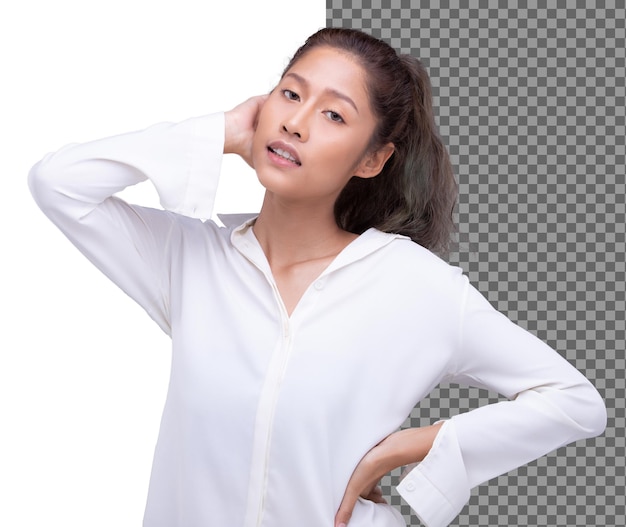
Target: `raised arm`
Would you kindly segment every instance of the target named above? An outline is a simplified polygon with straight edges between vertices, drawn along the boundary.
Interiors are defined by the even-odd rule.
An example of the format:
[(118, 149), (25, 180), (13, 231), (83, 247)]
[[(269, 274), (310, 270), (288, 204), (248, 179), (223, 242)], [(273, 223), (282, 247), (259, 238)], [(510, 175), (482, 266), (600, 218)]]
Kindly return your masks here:
[[(43, 211), (89, 259), (143, 307), (165, 332), (169, 333), (169, 271), (168, 256), (172, 235), (191, 224), (181, 216), (197, 219), (207, 219), (211, 217), (223, 153), (236, 153), (251, 165), (251, 146), (258, 113), (266, 97), (257, 95), (227, 112), (189, 119), (180, 123), (162, 123), (140, 131), (115, 136), (87, 143), (70, 145), (46, 156), (30, 170), (29, 185), (36, 201)], [(155, 186), (165, 211), (130, 205), (113, 196), (118, 191), (147, 179)]]
[[(88, 258), (128, 294), (144, 307), (165, 332), (169, 333), (168, 300), (169, 279), (167, 257), (169, 240), (180, 221), (179, 214), (202, 219), (210, 216), (218, 180), (224, 144), (225, 126), (222, 113), (187, 120), (178, 124), (162, 123), (143, 130), (82, 144), (70, 145), (46, 156), (30, 170), (29, 185), (36, 201), (43, 211)], [(159, 194), (162, 205), (168, 212), (130, 205), (113, 196), (116, 192), (149, 178)]]

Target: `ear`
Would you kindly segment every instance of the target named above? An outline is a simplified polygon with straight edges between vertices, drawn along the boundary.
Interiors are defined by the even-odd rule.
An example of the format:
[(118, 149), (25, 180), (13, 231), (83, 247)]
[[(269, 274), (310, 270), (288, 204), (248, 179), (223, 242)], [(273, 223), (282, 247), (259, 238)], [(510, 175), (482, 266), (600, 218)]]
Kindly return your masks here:
[(366, 154), (357, 167), (354, 174), (355, 176), (363, 178), (371, 178), (377, 176), (382, 170), (385, 164), (395, 150), (393, 143), (388, 143), (373, 153)]

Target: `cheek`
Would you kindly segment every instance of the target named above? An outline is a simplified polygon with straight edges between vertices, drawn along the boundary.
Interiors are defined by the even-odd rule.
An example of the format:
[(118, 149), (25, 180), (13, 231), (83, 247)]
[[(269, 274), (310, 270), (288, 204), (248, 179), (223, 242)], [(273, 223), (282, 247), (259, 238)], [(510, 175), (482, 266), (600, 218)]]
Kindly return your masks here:
[(326, 157), (327, 162), (344, 172), (348, 172), (352, 173), (358, 167), (363, 156), (364, 149), (359, 138), (354, 137), (346, 138), (344, 137), (335, 141), (329, 141), (324, 149), (327, 153)]
[(267, 130), (271, 123), (276, 121), (278, 115), (276, 106), (277, 102), (275, 99), (275, 95), (271, 94), (265, 102), (261, 108), (258, 114), (256, 122), (256, 130)]
[(266, 140), (267, 135), (264, 133), (264, 129), (262, 124), (260, 120), (259, 121), (252, 136), (252, 145), (251, 143), (253, 161), (255, 157), (260, 155), (265, 150)]
[(257, 119), (252, 139), (252, 145), (254, 149), (261, 144), (263, 149), (269, 138), (272, 112), (269, 101), (261, 108)]

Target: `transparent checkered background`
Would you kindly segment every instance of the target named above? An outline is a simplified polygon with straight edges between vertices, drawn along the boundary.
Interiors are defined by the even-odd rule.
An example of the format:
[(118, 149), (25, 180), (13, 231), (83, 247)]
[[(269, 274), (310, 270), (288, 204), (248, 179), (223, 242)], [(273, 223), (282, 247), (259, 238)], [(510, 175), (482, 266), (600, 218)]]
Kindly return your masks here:
[[(361, 28), (422, 59), (431, 74), (441, 133), (449, 148), (461, 190), (458, 217), (461, 247), (450, 256), (500, 311), (553, 346), (597, 386), (608, 405), (609, 425), (604, 437), (576, 443), (478, 488), (453, 526), (626, 526), (625, 428), (626, 225), (625, 98), (625, 0), (601, 1), (560, 0), (546, 1), (465, 0), (461, 1), (327, 0), (327, 25)], [(405, 426), (419, 426), (497, 400), (495, 393), (444, 385), (413, 411)], [(398, 470), (383, 481), (384, 491), (413, 527), (422, 525), (394, 491)]]

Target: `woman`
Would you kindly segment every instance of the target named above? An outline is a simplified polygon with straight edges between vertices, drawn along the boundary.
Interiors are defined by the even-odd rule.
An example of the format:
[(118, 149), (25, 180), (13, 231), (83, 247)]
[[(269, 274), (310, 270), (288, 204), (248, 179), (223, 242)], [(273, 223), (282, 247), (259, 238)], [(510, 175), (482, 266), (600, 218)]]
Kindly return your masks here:
[[(78, 248), (142, 306), (172, 339), (173, 353), (170, 384), (155, 455), (145, 518), (145, 526), (387, 527), (405, 525), (399, 513), (385, 503), (376, 485), (382, 476), (397, 467), (417, 463), (397, 488), (427, 526), (447, 526), (464, 506), (474, 486), (573, 441), (602, 433), (606, 423), (605, 405), (592, 385), (558, 354), (495, 311), (458, 270), (447, 265), (430, 251), (444, 251), (450, 236), (456, 189), (447, 154), (435, 128), (428, 77), (417, 60), (399, 55), (385, 43), (352, 29), (324, 29), (310, 37), (289, 63), (278, 85), (268, 96), (252, 98), (231, 111), (68, 147), (46, 157), (31, 170), (30, 186), (40, 206)], [(225, 228), (196, 218), (209, 218), (223, 153), (236, 153), (253, 166), (266, 191), (260, 214), (241, 225)], [(489, 388), (510, 399), (422, 428), (397, 431), (413, 407), (443, 380)], [(112, 194), (147, 178), (156, 186), (164, 211), (126, 204)]]

